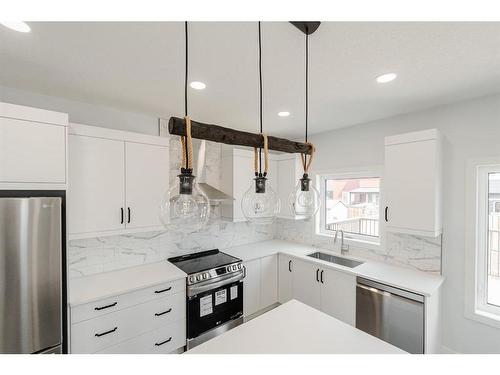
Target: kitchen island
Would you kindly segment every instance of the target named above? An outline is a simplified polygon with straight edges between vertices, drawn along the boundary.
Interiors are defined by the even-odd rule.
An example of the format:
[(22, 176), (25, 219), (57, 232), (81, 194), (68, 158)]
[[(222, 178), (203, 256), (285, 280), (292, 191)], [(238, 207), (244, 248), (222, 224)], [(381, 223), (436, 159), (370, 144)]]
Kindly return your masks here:
[(186, 352), (186, 354), (401, 354), (407, 353), (396, 347), (336, 319), (296, 300), (292, 300), (284, 304)]

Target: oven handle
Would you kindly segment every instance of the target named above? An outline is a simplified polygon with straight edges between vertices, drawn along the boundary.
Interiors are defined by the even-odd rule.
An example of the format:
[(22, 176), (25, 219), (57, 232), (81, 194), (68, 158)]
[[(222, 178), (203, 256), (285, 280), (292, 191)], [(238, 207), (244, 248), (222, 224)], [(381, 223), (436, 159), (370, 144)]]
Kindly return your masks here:
[(232, 283), (243, 279), (244, 275), (243, 271), (242, 271), (233, 276), (226, 277), (215, 282), (210, 281), (203, 283), (187, 286), (187, 296), (190, 297), (209, 290), (217, 288), (226, 284)]

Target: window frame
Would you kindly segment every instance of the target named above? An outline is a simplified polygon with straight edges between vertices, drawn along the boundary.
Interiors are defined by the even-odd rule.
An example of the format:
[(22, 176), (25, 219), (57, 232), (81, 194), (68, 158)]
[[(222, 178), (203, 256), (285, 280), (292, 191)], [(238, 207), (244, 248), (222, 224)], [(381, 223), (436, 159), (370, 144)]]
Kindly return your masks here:
[(488, 191), (488, 173), (500, 173), (500, 158), (489, 158), (487, 159), (472, 159), (468, 161), (466, 177), (466, 205), (465, 226), (466, 280), (465, 313), (466, 317), (495, 327), (500, 328), (500, 306), (493, 305), (488, 303), (488, 209), (489, 202)]
[(325, 181), (328, 179), (345, 179), (368, 178), (379, 178), (380, 182), (379, 187), (379, 237), (368, 236), (345, 232), (345, 243), (356, 246), (373, 249), (378, 249), (384, 243), (385, 234), (383, 220), (380, 220), (382, 212), (383, 180), (382, 167), (355, 167), (350, 168), (324, 171), (319, 171), (315, 173), (316, 179), (316, 185), (319, 189), (321, 204), (316, 217), (316, 224), (315, 233), (317, 236), (334, 237), (334, 233), (325, 229), (326, 189)]

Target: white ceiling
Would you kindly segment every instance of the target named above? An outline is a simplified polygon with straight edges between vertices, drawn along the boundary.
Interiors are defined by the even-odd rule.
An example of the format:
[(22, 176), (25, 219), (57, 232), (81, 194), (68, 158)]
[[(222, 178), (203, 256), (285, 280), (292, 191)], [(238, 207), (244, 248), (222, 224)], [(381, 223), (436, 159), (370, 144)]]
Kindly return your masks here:
[[(310, 132), (315, 133), (500, 91), (500, 23), (354, 23), (324, 22), (310, 40)], [(33, 23), (31, 34), (21, 34), (0, 26), (0, 84), (44, 94), (156, 116), (166, 117), (183, 115), (184, 34), (183, 23), (168, 22), (158, 23)], [(257, 23), (190, 23), (190, 81), (199, 80), (207, 83), (207, 90), (189, 90), (189, 106), (191, 117), (197, 120), (250, 131), (258, 131)], [(264, 99), (264, 130), (274, 135), (294, 137), (303, 135), (304, 101), (304, 36), (287, 22), (266, 23), (262, 24)], [(397, 72), (398, 80), (385, 85), (376, 84), (374, 78), (384, 72)], [(278, 118), (277, 111), (291, 111), (290, 118)]]

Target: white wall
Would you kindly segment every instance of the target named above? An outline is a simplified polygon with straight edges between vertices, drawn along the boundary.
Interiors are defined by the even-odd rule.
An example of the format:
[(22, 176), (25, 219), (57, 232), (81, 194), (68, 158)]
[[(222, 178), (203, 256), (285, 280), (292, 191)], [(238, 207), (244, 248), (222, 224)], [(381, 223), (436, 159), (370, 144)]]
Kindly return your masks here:
[(314, 164), (314, 170), (324, 170), (360, 166), (381, 165), (384, 161), (384, 136), (430, 128), (439, 128), (444, 136), (444, 190), (443, 245), (443, 274), (446, 278), (443, 293), (443, 345), (453, 351), (466, 353), (475, 352), (491, 352), (500, 353), (500, 330), (468, 319), (464, 317), (464, 285), (465, 175), (466, 159), (474, 157), (500, 156), (500, 94), (386, 119), (312, 136), (311, 141), (315, 144), (318, 151)]
[(76, 101), (33, 93), (0, 85), (0, 101), (10, 103), (57, 111), (69, 114), (70, 122), (81, 123), (89, 125), (105, 127), (154, 135), (159, 135), (158, 117), (130, 112)]

